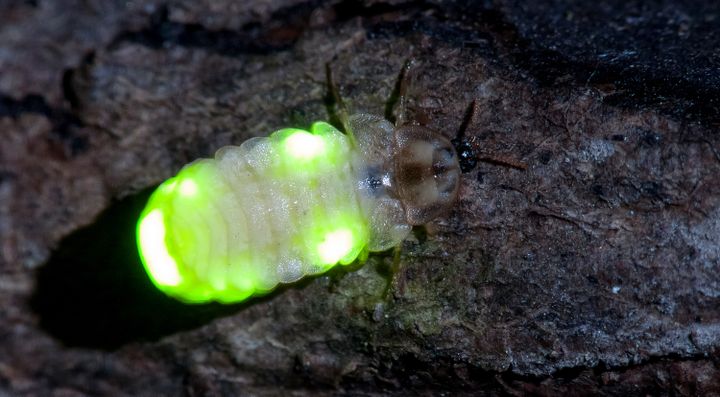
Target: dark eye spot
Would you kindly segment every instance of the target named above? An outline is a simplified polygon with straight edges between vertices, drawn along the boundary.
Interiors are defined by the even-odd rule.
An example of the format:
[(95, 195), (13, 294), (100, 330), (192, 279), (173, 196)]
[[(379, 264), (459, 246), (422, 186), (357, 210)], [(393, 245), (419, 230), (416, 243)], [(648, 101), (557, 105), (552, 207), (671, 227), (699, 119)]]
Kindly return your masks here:
[(459, 159), (459, 163), (462, 173), (466, 173), (472, 171), (476, 166), (478, 161), (477, 159), (477, 155), (471, 144), (467, 141), (463, 139), (453, 139), (452, 143), (456, 150)]

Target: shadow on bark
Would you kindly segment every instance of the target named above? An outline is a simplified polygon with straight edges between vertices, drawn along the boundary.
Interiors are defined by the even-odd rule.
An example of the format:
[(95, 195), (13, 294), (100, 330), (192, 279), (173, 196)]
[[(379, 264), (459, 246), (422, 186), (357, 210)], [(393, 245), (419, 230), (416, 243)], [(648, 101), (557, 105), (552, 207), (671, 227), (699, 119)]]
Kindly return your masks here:
[(32, 308), (39, 315), (41, 327), (67, 345), (107, 349), (113, 349), (129, 342), (141, 340), (152, 340), (183, 330), (195, 328), (215, 318), (235, 313), (245, 305), (223, 305), (219, 304), (187, 305), (166, 296), (154, 287), (145, 272), (137, 252), (135, 240), (135, 229), (137, 220), (152, 189), (117, 202), (103, 213), (95, 223), (67, 237), (46, 265), (38, 272), (36, 289), (31, 299)]

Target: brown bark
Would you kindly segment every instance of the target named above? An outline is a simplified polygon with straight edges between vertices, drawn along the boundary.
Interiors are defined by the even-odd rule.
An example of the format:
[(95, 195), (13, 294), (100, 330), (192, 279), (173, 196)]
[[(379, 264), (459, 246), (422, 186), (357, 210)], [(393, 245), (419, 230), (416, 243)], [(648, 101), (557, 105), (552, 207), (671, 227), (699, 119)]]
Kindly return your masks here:
[[(710, 5), (693, 11), (662, 1), (633, 15), (635, 3), (599, 2), (594, 6), (518, 5), (511, 1), (462, 5), (432, 1), (245, 1), (112, 2), (59, 4), (42, 1), (0, 5), (0, 253), (0, 395), (313, 395), (360, 395), (455, 392), (473, 394), (647, 394), (718, 395), (720, 330), (720, 159), (717, 56), (708, 51), (720, 40), (701, 36), (718, 28), (720, 8)], [(323, 65), (330, 60), (344, 98), (353, 111), (383, 114), (403, 63), (410, 57), (418, 61), (409, 93), (409, 118), (454, 138), (475, 103), (463, 139), (478, 157), (509, 160), (481, 163), (463, 176), (459, 201), (451, 214), (415, 231), (402, 247), (400, 270), (390, 275), (391, 254), (372, 255), (367, 262), (298, 283), (237, 306), (187, 306), (155, 292), (140, 267), (134, 245), (134, 224), (150, 189), (194, 158), (211, 156), (219, 147), (327, 117)], [(654, 25), (629, 18), (642, 18), (669, 17)], [(636, 33), (632, 56), (624, 37)], [(704, 37), (698, 45), (682, 37)]]

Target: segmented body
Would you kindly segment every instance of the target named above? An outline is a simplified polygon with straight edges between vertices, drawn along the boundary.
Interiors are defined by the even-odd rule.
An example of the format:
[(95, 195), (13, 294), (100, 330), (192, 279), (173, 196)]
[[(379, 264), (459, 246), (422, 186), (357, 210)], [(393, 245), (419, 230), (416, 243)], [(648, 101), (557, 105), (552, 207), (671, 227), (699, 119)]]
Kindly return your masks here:
[(399, 243), (410, 230), (400, 202), (388, 194), (387, 188), (392, 180), (392, 125), (378, 116), (359, 115), (350, 120), (360, 133), (347, 136), (325, 122), (314, 123), (310, 131), (291, 129), (280, 130), (264, 138), (254, 138), (238, 146), (224, 147), (217, 152), (214, 159), (202, 159), (186, 165), (175, 177), (164, 182), (152, 195), (138, 224), (138, 242), (143, 263), (156, 286), (168, 295), (187, 302), (239, 302), (252, 295), (269, 291), (279, 283), (288, 283), (309, 275), (325, 272), (338, 263), (349, 264), (364, 252), (384, 250)]

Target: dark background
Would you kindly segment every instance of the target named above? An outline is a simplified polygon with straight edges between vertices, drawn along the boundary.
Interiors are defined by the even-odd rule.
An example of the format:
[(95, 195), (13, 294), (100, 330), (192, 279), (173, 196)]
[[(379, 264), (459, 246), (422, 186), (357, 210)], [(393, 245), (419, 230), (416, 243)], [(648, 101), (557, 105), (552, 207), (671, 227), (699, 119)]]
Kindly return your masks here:
[[(388, 394), (587, 395), (712, 395), (720, 393), (720, 53), (720, 6), (717, 2), (629, 1), (248, 1), (0, 1), (0, 395), (383, 395)], [(289, 286), (239, 305), (183, 305), (158, 293), (143, 274), (134, 246), (134, 225), (151, 189), (193, 159), (211, 156), (218, 148), (289, 126), (303, 127), (328, 117), (323, 65), (330, 61), (343, 96), (353, 110), (391, 116), (392, 93), (405, 60), (416, 59), (408, 96), (409, 119), (456, 138), (470, 157), (457, 204), (451, 213), (415, 231), (402, 247), (400, 268), (393, 274), (390, 253)], [(526, 170), (506, 166), (520, 161)]]

